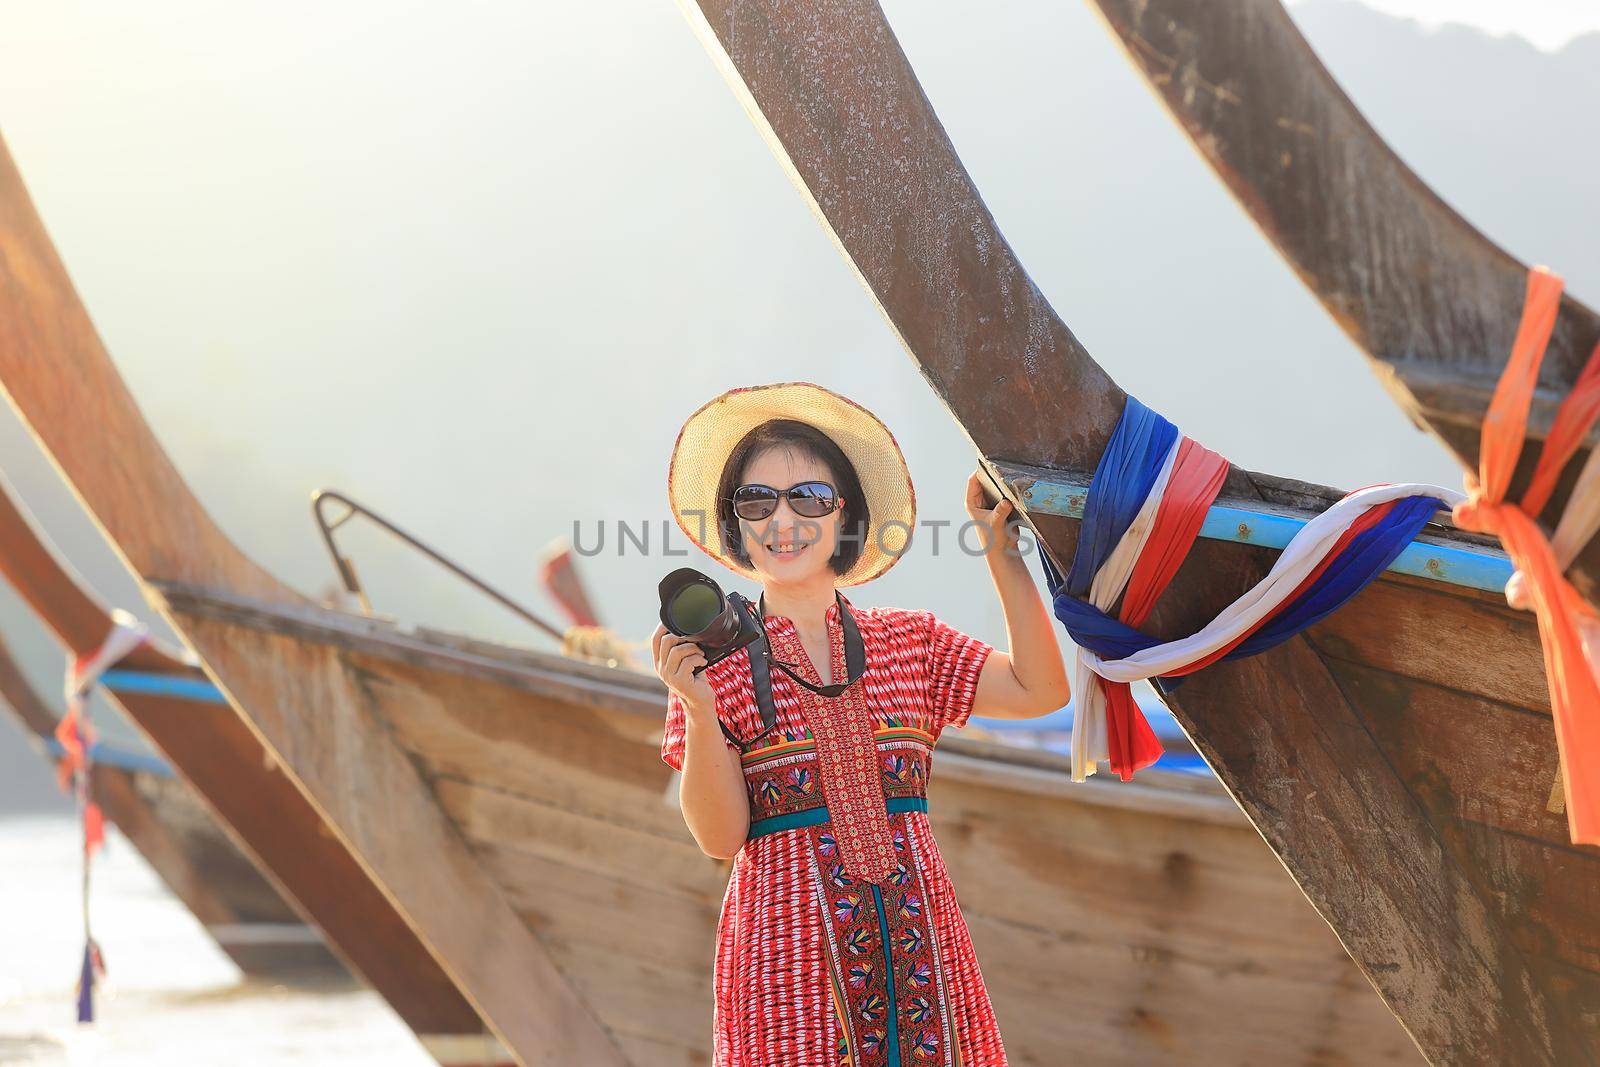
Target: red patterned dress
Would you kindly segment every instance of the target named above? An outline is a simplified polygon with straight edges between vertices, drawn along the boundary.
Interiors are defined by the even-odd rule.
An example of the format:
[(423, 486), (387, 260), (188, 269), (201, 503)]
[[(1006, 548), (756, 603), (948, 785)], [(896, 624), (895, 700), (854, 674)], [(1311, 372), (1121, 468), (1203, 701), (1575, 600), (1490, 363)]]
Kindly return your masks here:
[[(741, 747), (751, 818), (751, 836), (736, 857), (722, 904), (714, 963), (714, 1067), (1006, 1067), (1006, 1054), (970, 937), (928, 820), (926, 794), (933, 750), (943, 728), (963, 726), (970, 715), (980, 670), (992, 647), (925, 612), (894, 608), (859, 609), (851, 605), (866, 650), (866, 675), (837, 699), (813, 695), (776, 668), (771, 673), (777, 727), (764, 738), (745, 650), (707, 668), (719, 718), (738, 737), (756, 740)], [(853, 877), (843, 868), (831, 813), (863, 810), (858, 798), (869, 797), (888, 811), (888, 832), (877, 835), (885, 876), (876, 883)], [(815, 684), (847, 677), (838, 604), (827, 611), (833, 678), (819, 678), (788, 617), (768, 614), (765, 623), (773, 654)], [(681, 771), (685, 721), (681, 701), (670, 693), (661, 758)], [(863, 767), (876, 755), (877, 781), (845, 773), (837, 753), (854, 739)], [(853, 794), (828, 806), (829, 790)]]

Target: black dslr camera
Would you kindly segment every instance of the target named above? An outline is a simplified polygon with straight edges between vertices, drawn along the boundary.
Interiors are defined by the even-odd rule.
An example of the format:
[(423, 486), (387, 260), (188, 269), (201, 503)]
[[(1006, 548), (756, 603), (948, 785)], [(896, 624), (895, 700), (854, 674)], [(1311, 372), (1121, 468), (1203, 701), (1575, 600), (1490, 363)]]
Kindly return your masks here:
[(724, 593), (714, 580), (693, 568), (680, 568), (660, 582), (661, 620), (669, 632), (688, 639), (703, 650), (707, 663), (694, 669), (693, 674), (761, 640), (763, 646), (750, 652), (751, 679), (763, 729), (752, 739), (741, 739), (719, 720), (724, 735), (743, 748), (775, 730), (777, 719), (776, 706), (772, 693), (770, 668), (775, 665), (800, 686), (822, 696), (834, 699), (862, 677), (867, 668), (865, 646), (851, 610), (835, 590), (845, 648), (846, 678), (827, 685), (817, 685), (795, 671), (794, 665), (772, 658), (764, 627), (750, 601), (737, 592)]
[(761, 639), (765, 632), (756, 620), (749, 601), (736, 591), (724, 594), (714, 579), (692, 568), (681, 568), (664, 577), (659, 586), (661, 604), (660, 619), (669, 632), (687, 638), (703, 650), (706, 660), (706, 665), (693, 669), (695, 674)]

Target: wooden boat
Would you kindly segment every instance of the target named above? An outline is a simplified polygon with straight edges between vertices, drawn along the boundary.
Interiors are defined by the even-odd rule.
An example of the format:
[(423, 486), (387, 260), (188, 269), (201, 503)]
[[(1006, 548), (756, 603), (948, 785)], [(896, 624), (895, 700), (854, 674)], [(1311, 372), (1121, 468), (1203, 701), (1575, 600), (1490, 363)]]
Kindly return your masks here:
[[(346, 973), (314, 927), (308, 925), (236, 846), (192, 792), (159, 759), (102, 745), (96, 747), (91, 789), (102, 810), (246, 977), (324, 983)], [(60, 755), (53, 736), (59, 716), (31, 685), (7, 645), (0, 640), (0, 703), (15, 717), (42, 756), (53, 762)]]
[[(227, 701), (216, 718), (261, 743), (311, 807), (306, 823), (282, 834), (292, 846), (310, 848), (327, 827), (523, 1064), (704, 1064), (709, 1060), (713, 935), (728, 868), (699, 852), (676, 809), (673, 773), (659, 757), (666, 691), (653, 675), (459, 637), (331, 609), (299, 597), (241, 554), (213, 523), (160, 448), (100, 344), (8, 158), (0, 158), (0, 384)], [(1065, 757), (953, 736), (942, 738), (930, 795), (933, 818), (1017, 1064), (1055, 1064), (1068, 1044), (1103, 1063), (1394, 1062), (1414, 1056), (1411, 1043), (1215, 781), (1154, 773), (1134, 785), (1069, 784)], [(391, 951), (386, 935), (330, 931), (340, 945)]]
[[(1369, 356), (1380, 379), (1414, 422), (1429, 429), (1470, 469), (1476, 471), (1481, 421), (1517, 329), (1528, 269), (1472, 226), (1401, 160), (1344, 93), (1277, 0), (1200, 4), (1176, 0), (1093, 0), (1109, 29), (1202, 155), (1341, 328)], [(1529, 425), (1530, 436), (1543, 440), (1560, 399), (1569, 391), (1600, 336), (1600, 316), (1568, 294), (1546, 353)], [(1594, 598), (1600, 567), (1600, 543), (1590, 543), (1572, 572), (1584, 592)], [(1579, 460), (1544, 512), (1551, 522), (1561, 514)], [(1520, 475), (1525, 481), (1539, 450), (1528, 448)]]
[[(1438, 572), (1391, 573), (1307, 633), (1263, 655), (1202, 670), (1172, 695), (1173, 710), (1202, 753), (1424, 1052), (1432, 1061), (1592, 1065), (1600, 1055), (1600, 856), (1568, 844), (1564, 817), (1547, 809), (1558, 761), (1533, 617), (1510, 610), (1490, 583), (1451, 573), (1446, 556), (1489, 573), (1498, 554), (1478, 539), (1443, 528), (1422, 552), (1442, 561)], [(877, 5), (869, 0), (811, 4), (756, 0), (697, 0), (688, 10), (713, 57), (928, 379), (1056, 561), (1070, 560), (1077, 533), (1068, 504), (1089, 479), (1125, 397), (1071, 334), (1024, 271), (978, 195)], [(1518, 322), (1522, 276), (1512, 262), (1450, 236), (1445, 209), (1416, 188), (1388, 189), (1379, 159), (1360, 155), (1361, 130), (1306, 88), (1324, 77), (1272, 0), (1214, 4), (1100, 3), (1168, 97), (1192, 104), (1223, 152), (1253, 154), (1259, 185), (1240, 184), (1245, 200), (1283, 193), (1279, 230), (1304, 241), (1316, 284), (1348, 295), (1335, 314), (1392, 359), (1424, 348), (1476, 361), (1491, 384)], [(1264, 576), (1272, 552), (1217, 540), (1199, 542), (1149, 625), (1161, 637), (1191, 632)], [(1278, 513), (1321, 509), (1336, 493), (1232, 469), (1221, 510)], [(1290, 116), (1278, 137), (1286, 151), (1319, 141), (1339, 154), (1317, 166), (1323, 182), (1299, 193), (1268, 188), (1270, 115)], [(1570, 373), (1596, 332), (1569, 301), (1551, 374)], [(1238, 81), (1230, 84), (1196, 61), (1196, 34)], [(1263, 140), (1219, 136), (1230, 106)], [(1469, 419), (1453, 439), (1470, 456), (1477, 432)], [(1353, 213), (1370, 224), (1358, 232), (1339, 231)], [(1243, 166), (1226, 153), (1219, 165), (1229, 178)]]
[[(102, 760), (94, 784), (105, 782), (105, 810), (147, 855), (179, 896), (207, 924), (229, 922), (228, 888), (247, 884), (234, 859), (218, 847), (202, 850), (207, 826), (226, 829), (234, 847), (271, 880), (273, 896), (288, 902), (317, 927), (344, 964), (375, 988), (441, 1063), (479, 1066), (504, 1061), (504, 1054), (447, 974), (313, 805), (187, 653), (154, 640), (137, 649), (102, 680), (108, 697), (149, 739), (182, 780), (162, 787), (162, 811), (175, 818), (181, 794), (202, 801), (210, 819), (189, 820), (187, 842), (174, 842), (157, 819), (141, 817), (137, 794), (120, 786), (114, 769)], [(0, 481), (0, 571), (67, 650), (78, 656), (97, 648), (114, 625), (111, 613), (53, 550), (5, 485)], [(263, 952), (269, 946), (237, 943), (274, 930), (257, 925), (254, 930), (221, 928), (214, 933), (230, 952)], [(44, 726), (42, 707), (27, 712), (27, 695), (17, 686), (8, 686), (4, 694), (32, 725)], [(276, 914), (259, 900), (237, 903), (241, 919)]]

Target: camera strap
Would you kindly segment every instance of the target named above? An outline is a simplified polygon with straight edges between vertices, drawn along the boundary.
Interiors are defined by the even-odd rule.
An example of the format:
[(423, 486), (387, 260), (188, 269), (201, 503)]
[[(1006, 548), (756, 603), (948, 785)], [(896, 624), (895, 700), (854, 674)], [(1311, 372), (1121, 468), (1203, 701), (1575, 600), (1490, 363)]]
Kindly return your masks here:
[[(846, 677), (844, 681), (819, 686), (800, 676), (791, 665), (773, 657), (764, 624), (764, 593), (751, 619), (761, 636), (760, 640), (750, 647), (750, 662), (753, 687), (762, 719), (763, 730), (752, 741), (771, 731), (776, 726), (776, 708), (772, 697), (770, 669), (774, 664), (798, 684), (819, 695), (831, 698), (839, 696), (866, 673), (866, 658), (864, 644), (850, 609), (836, 589), (836, 602), (840, 610), (840, 621), (845, 645)], [(752, 604), (739, 593), (730, 593), (729, 598), (741, 614), (750, 617)]]

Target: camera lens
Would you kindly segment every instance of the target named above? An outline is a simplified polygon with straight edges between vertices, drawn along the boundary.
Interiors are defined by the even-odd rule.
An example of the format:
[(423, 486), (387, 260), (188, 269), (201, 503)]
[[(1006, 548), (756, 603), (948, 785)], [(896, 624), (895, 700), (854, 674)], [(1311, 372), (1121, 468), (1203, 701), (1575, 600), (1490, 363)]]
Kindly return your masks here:
[(717, 618), (724, 608), (724, 600), (714, 588), (702, 582), (692, 582), (681, 587), (672, 597), (668, 605), (668, 613), (673, 629), (684, 635), (698, 635), (707, 629)]

